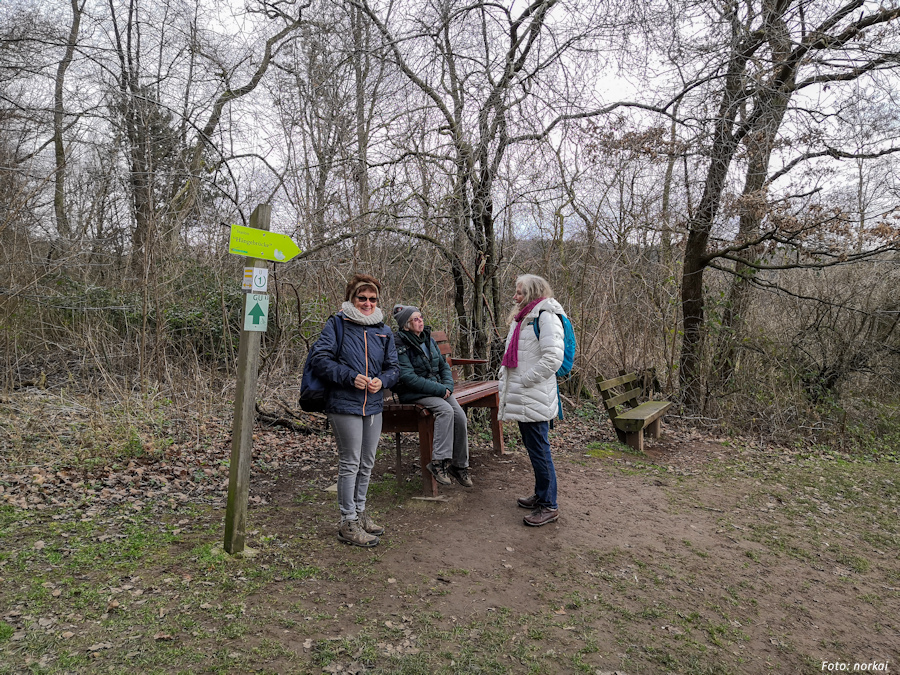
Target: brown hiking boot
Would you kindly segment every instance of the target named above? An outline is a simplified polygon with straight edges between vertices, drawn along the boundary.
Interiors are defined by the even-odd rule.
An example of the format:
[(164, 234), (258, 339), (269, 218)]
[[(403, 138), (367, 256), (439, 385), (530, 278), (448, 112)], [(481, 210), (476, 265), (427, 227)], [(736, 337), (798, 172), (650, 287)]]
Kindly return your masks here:
[(557, 521), (559, 517), (559, 510), (541, 506), (534, 509), (530, 515), (524, 517), (523, 521), (526, 525), (534, 527), (539, 527)]
[(374, 522), (368, 511), (360, 511), (358, 514), (359, 525), (367, 534), (380, 536), (380, 535), (384, 534), (384, 528)]
[(517, 505), (522, 508), (530, 510), (534, 510), (537, 506), (539, 500), (537, 494), (534, 494), (528, 497), (521, 497), (517, 498)]
[(448, 474), (458, 482), (461, 486), (469, 488), (474, 486), (469, 474), (467, 467), (458, 467), (451, 465), (447, 469)]
[(338, 539), (344, 543), (367, 548), (376, 546), (379, 542), (378, 537), (365, 532), (360, 525), (359, 520), (346, 520), (341, 523), (338, 533)]
[(450, 485), (451, 481), (447, 470), (448, 460), (434, 460), (425, 466), (434, 477), (437, 482), (442, 485)]

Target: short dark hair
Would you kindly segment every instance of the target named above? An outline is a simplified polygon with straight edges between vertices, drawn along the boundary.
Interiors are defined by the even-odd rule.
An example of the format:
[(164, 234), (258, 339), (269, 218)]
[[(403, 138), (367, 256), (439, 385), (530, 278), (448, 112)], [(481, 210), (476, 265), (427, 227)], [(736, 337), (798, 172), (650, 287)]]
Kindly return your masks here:
[(345, 301), (349, 301), (356, 292), (364, 288), (370, 288), (374, 290), (378, 296), (380, 296), (382, 287), (380, 282), (374, 277), (370, 275), (357, 273), (353, 275), (348, 282), (345, 293)]

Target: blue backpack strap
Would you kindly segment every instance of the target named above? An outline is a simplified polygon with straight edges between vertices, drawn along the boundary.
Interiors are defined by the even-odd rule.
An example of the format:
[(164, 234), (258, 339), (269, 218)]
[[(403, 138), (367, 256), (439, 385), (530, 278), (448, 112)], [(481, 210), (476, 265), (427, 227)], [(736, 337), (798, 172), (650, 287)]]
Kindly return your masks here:
[[(556, 388), (557, 388), (558, 410), (558, 417), (560, 420), (564, 419), (563, 409), (559, 387), (559, 382), (557, 377)], [(548, 310), (540, 310), (538, 317), (534, 320), (533, 325), (534, 331), (537, 339), (540, 340), (540, 329), (539, 327), (540, 315)], [(565, 325), (563, 324), (564, 333), (565, 331)]]

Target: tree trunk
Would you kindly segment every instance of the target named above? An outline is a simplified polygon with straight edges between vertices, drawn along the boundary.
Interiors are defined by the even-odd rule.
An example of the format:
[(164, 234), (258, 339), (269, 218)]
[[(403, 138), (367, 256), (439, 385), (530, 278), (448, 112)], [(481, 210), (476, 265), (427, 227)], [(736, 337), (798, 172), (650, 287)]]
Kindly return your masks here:
[(82, 0), (80, 8), (77, 0), (71, 0), (71, 6), (73, 15), (65, 53), (58, 65), (55, 80), (53, 134), (55, 161), (55, 174), (54, 207), (58, 236), (63, 239), (69, 239), (72, 233), (66, 210), (66, 178), (67, 172), (65, 147), (63, 135), (65, 124), (65, 111), (63, 98), (65, 75), (73, 59), (74, 50), (78, 39), (81, 16), (86, 0)]

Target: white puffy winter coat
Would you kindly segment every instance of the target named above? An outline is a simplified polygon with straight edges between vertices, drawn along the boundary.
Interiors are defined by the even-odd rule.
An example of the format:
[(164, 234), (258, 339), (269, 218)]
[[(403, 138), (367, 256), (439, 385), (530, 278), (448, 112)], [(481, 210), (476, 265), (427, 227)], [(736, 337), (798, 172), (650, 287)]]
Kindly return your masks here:
[[(565, 314), (562, 307), (554, 298), (548, 298), (537, 305), (524, 319), (520, 330), (518, 352), (518, 366), (514, 368), (499, 367), (500, 391), (499, 417), (503, 420), (529, 422), (549, 421), (558, 415), (558, 398), (556, 372), (562, 363), (564, 351), (564, 333), (562, 323), (554, 314)], [(540, 314), (540, 341), (535, 335), (533, 323)], [(506, 342), (508, 348), (515, 326), (513, 321)]]

